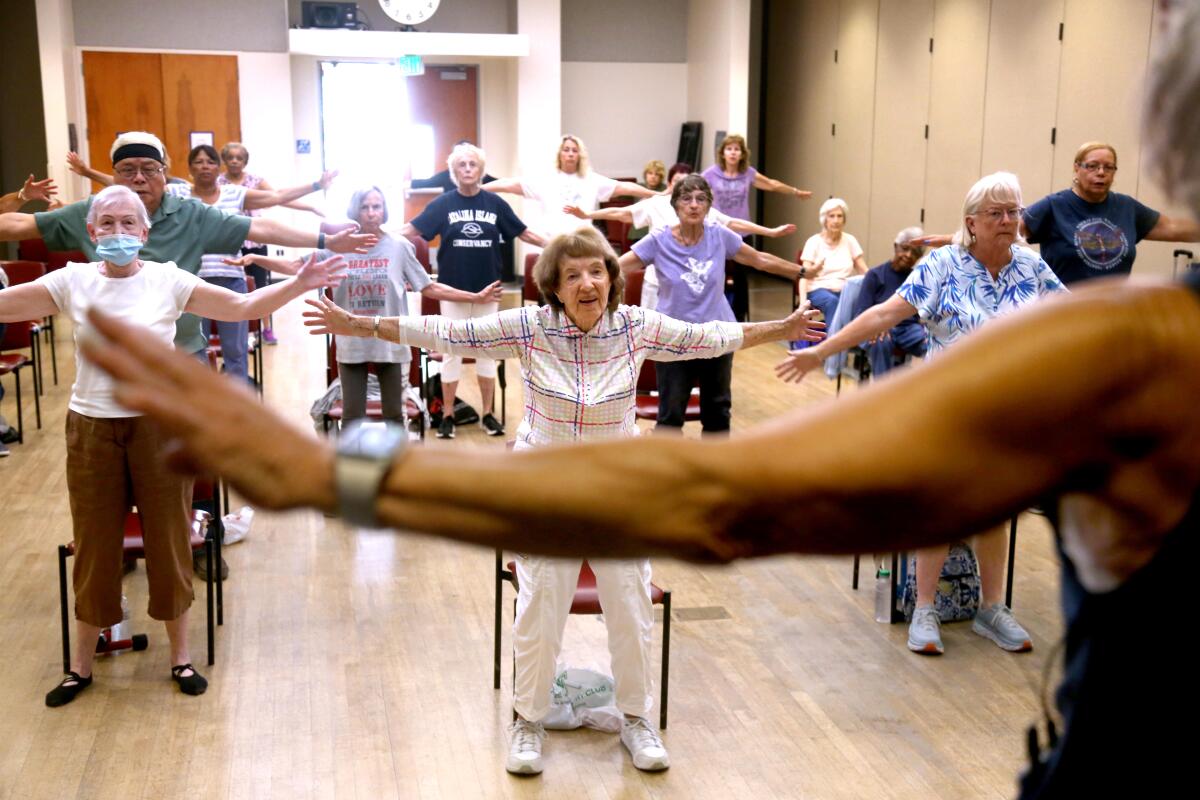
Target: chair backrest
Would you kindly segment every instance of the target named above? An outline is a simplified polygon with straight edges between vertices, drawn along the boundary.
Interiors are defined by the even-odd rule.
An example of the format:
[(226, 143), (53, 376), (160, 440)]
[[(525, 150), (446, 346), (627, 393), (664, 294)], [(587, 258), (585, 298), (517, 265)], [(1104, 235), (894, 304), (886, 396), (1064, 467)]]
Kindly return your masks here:
[(625, 273), (625, 284), (623, 302), (627, 305), (640, 305), (645, 275), (645, 269), (639, 269)]
[(620, 255), (629, 249), (630, 243), (628, 237), (630, 229), (630, 224), (620, 220), (605, 220), (606, 234), (606, 238), (610, 242)]
[(46, 274), (46, 266), (43, 262), (22, 260), (14, 261), (0, 261), (0, 266), (8, 276), (10, 285), (15, 285), (33, 282)]
[(437, 299), (421, 293), (421, 314), (425, 316), (435, 316), (440, 315), (440, 303)]
[(50, 251), (42, 239), (33, 239), (21, 240), (18, 245), (18, 258), (24, 260), (42, 262), (46, 265), (47, 272), (64, 267), (68, 262), (86, 263), (90, 260), (84, 252), (77, 250)]
[(523, 276), (522, 303), (533, 303), (539, 305), (543, 305), (544, 301), (534, 279), (534, 266), (538, 258), (538, 254), (528, 253), (525, 257)]
[(4, 329), (3, 335), (0, 339), (0, 351), (15, 350), (33, 348), (33, 331), (36, 323), (31, 321), (23, 322), (10, 322)]
[(413, 245), (418, 262), (423, 266), (427, 273), (432, 274), (428, 243), (421, 236), (409, 236), (405, 238)]

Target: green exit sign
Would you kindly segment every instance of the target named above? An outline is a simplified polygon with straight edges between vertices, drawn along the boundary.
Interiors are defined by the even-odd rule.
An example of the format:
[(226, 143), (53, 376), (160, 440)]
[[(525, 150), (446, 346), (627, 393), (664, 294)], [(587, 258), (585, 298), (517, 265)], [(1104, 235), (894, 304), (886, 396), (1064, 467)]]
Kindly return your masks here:
[(403, 75), (408, 76), (416, 76), (423, 75), (425, 71), (421, 57), (417, 55), (406, 55), (398, 58), (398, 64)]

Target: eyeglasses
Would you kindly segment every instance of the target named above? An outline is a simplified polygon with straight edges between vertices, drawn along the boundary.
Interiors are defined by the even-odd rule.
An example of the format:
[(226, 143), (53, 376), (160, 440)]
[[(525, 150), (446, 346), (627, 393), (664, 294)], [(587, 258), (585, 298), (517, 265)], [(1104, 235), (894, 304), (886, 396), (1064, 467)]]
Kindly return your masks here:
[(678, 200), (679, 204), (686, 204), (703, 205), (709, 203), (709, 198), (703, 193), (696, 193), (689, 195), (681, 195)]
[(1025, 211), (1024, 207), (1017, 207), (1015, 208), (992, 208), (979, 212), (979, 215), (987, 218), (993, 222), (998, 222), (1009, 217), (1019, 222)]
[(1078, 164), (1082, 169), (1090, 173), (1096, 173), (1100, 172), (1115, 173), (1118, 169), (1116, 165), (1099, 162), (1090, 161)]
[(165, 167), (161, 165), (154, 165), (136, 166), (126, 165), (115, 169), (115, 174), (125, 180), (134, 180), (139, 173), (149, 179), (160, 177), (165, 173)]

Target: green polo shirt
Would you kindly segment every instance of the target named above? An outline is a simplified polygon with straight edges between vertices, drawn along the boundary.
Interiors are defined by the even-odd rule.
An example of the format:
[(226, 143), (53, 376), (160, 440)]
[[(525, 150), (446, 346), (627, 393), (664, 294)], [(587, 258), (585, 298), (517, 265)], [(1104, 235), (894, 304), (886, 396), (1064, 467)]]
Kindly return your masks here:
[[(146, 260), (162, 262), (172, 261), (192, 274), (198, 273), (203, 253), (226, 254), (239, 252), (243, 242), (248, 236), (251, 219), (245, 216), (226, 214), (195, 199), (181, 198), (164, 194), (160, 206), (152, 216), (149, 238), (139, 255)], [(99, 260), (94, 245), (87, 232), (86, 217), (93, 198), (89, 197), (56, 210), (36, 213), (35, 218), (41, 236), (50, 250), (82, 250), (91, 261)], [(194, 353), (205, 349), (207, 341), (202, 334), (199, 317), (184, 313), (176, 323), (175, 347), (183, 352)]]

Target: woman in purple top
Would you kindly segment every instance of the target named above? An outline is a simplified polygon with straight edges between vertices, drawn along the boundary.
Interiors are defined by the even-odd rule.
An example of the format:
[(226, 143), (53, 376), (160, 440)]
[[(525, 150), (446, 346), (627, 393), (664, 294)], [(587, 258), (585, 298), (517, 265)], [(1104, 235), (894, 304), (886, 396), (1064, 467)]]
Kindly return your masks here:
[[(670, 200), (680, 222), (676, 225), (659, 228), (635, 244), (618, 262), (626, 272), (654, 264), (660, 281), (657, 311), (680, 320), (699, 323), (716, 320), (737, 321), (724, 296), (725, 266), (727, 259), (795, 280), (799, 266), (775, 256), (755, 250), (729, 229), (704, 221), (713, 203), (713, 192), (705, 178), (692, 173), (674, 184)], [(656, 363), (659, 395), (658, 429), (682, 429), (691, 388), (699, 384), (701, 399), (701, 422), (704, 433), (727, 433), (730, 422), (732, 353), (720, 357), (673, 363)]]
[[(713, 206), (717, 211), (736, 218), (750, 220), (749, 201), (751, 187), (762, 190), (790, 194), (801, 199), (808, 199), (812, 193), (783, 183), (760, 173), (749, 165), (750, 152), (743, 136), (736, 134), (731, 134), (724, 137), (716, 151), (716, 163), (701, 173), (711, 186), (714, 197)], [(738, 267), (731, 265), (729, 269), (729, 281), (730, 303), (737, 319), (744, 321), (749, 318), (748, 285), (745, 271)]]

